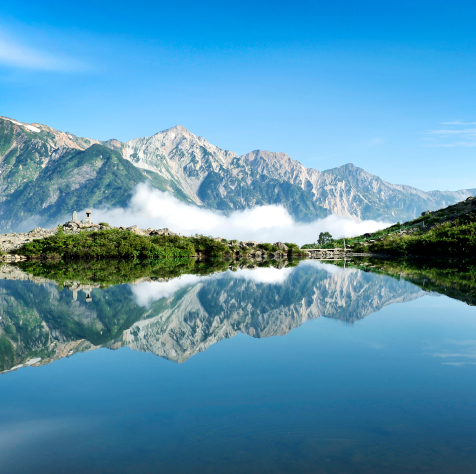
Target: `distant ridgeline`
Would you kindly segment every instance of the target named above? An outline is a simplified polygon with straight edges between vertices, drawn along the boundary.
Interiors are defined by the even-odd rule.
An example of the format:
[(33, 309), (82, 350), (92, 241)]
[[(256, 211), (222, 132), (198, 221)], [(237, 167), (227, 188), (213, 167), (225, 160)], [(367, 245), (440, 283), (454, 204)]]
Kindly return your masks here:
[[(466, 200), (434, 212), (426, 211), (418, 218), (407, 222), (397, 224), (371, 234), (366, 234), (352, 238), (345, 238), (345, 244), (349, 251), (353, 253), (365, 253), (385, 255), (403, 256), (407, 255), (436, 257), (451, 256), (476, 256), (476, 198), (468, 197)], [(301, 247), (307, 249), (319, 246), (323, 248), (342, 248), (344, 244), (344, 239), (330, 239), (320, 239), (327, 242), (322, 245), (316, 244), (307, 244)]]
[(37, 226), (47, 227), (64, 219), (72, 209), (79, 209), (126, 206), (137, 184), (147, 182), (153, 188), (168, 192), (184, 202), (226, 212), (262, 205), (277, 204), (284, 206), (297, 221), (309, 221), (331, 214), (368, 219), (380, 219), (393, 222), (413, 219), (426, 209), (435, 210), (449, 205), (476, 194), (475, 189), (466, 189), (453, 192), (439, 191), (425, 192), (409, 186), (391, 184), (351, 164), (322, 172), (305, 167), (285, 154), (258, 150), (239, 156), (215, 146), (178, 125), (150, 137), (134, 139), (125, 143), (114, 140), (102, 142), (65, 133), (41, 124), (25, 124), (3, 117), (0, 121), (0, 232), (29, 230)]

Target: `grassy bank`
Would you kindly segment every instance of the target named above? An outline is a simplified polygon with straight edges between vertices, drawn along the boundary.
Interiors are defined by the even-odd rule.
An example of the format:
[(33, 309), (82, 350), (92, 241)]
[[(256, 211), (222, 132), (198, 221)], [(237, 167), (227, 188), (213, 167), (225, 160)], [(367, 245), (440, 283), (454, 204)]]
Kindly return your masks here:
[[(411, 221), (403, 223), (397, 223), (389, 227), (373, 233), (345, 239), (346, 245), (353, 253), (371, 253), (398, 256), (410, 256), (408, 255), (434, 257), (471, 256), (476, 255), (476, 199), (470, 198), (464, 201), (440, 210), (427, 213)], [(323, 248), (342, 248), (344, 244), (344, 239), (333, 239), (319, 247)], [(318, 244), (306, 244), (301, 248), (316, 248)]]
[(448, 222), (423, 234), (395, 235), (389, 235), (377, 241), (368, 244), (359, 242), (354, 245), (352, 249), (353, 252), (367, 252), (394, 255), (439, 256), (471, 256), (476, 254), (476, 224), (456, 225)]
[[(269, 254), (280, 252), (279, 247), (273, 244), (261, 243), (254, 247), (248, 247), (241, 245), (238, 241), (216, 240), (211, 237), (199, 235), (188, 237), (173, 235), (139, 235), (128, 230), (116, 229), (107, 229), (96, 231), (83, 231), (79, 233), (65, 233), (60, 226), (58, 232), (54, 235), (26, 243), (16, 251), (17, 254), (32, 257), (58, 258), (70, 260), (122, 259), (135, 260), (147, 260), (161, 258), (179, 258), (199, 256), (208, 257), (231, 257), (236, 256), (247, 257), (257, 252)], [(296, 244), (288, 244), (288, 250), (283, 251), (284, 255), (298, 255), (302, 252)]]

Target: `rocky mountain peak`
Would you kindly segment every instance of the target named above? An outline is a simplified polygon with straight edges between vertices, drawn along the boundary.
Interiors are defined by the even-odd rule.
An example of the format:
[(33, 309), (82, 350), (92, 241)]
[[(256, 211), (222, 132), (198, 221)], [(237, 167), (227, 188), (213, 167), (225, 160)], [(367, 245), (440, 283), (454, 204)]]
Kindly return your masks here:
[(186, 132), (185, 133), (191, 134), (193, 135), (190, 131), (181, 125), (176, 125), (170, 128), (165, 130), (164, 132), (169, 131), (173, 131), (182, 133)]
[(158, 132), (149, 138), (157, 137), (168, 140), (173, 140), (178, 137), (182, 138), (193, 139), (199, 138), (184, 127), (180, 125), (177, 125), (171, 128)]
[[(154, 136), (134, 139), (126, 143), (126, 149), (133, 150), (141, 149), (147, 154), (153, 153), (168, 157), (172, 155), (180, 155), (198, 153), (203, 153), (203, 149), (210, 153), (218, 156), (231, 154), (236, 157), (233, 153), (222, 149), (210, 143), (204, 138), (194, 134), (181, 125), (177, 125), (168, 129), (158, 132)], [(126, 158), (132, 154), (126, 154)]]
[(285, 153), (281, 152), (271, 152), (267, 150), (255, 150), (240, 157), (244, 161), (261, 173), (277, 179), (282, 179), (284, 178), (293, 181), (297, 178), (299, 181), (303, 179), (303, 175), (307, 175), (309, 171), (314, 174), (319, 174), (318, 170), (307, 169), (300, 163), (290, 157)]
[(367, 173), (366, 171), (361, 168), (356, 166), (352, 163), (348, 163), (335, 168), (334, 168), (323, 171), (323, 173), (332, 173), (336, 174), (341, 173), (351, 173), (362, 172)]

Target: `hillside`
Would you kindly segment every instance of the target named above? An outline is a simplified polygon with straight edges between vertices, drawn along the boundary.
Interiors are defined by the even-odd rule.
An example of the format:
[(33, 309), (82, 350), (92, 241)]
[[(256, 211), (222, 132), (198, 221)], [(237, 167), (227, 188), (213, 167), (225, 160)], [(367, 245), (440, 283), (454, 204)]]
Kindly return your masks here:
[[(71, 214), (71, 210), (105, 206), (125, 206), (131, 197), (134, 186), (146, 179), (141, 172), (122, 157), (120, 153), (102, 145), (94, 144), (85, 150), (69, 149), (51, 161), (44, 167), (40, 165), (38, 170), (34, 170), (35, 176), (25, 182), (19, 182), (14, 191), (6, 195), (2, 205), (2, 211), (0, 215), (0, 228), (29, 230), (37, 225), (55, 221), (59, 217)], [(34, 167), (35, 163), (28, 167), (28, 163), (22, 166), (23, 170)]]
[[(468, 256), (473, 257), (476, 253), (476, 199), (469, 196), (466, 200), (433, 212), (427, 211), (417, 218), (403, 223), (399, 222), (385, 229), (380, 230), (372, 234), (367, 234), (351, 238), (346, 238), (346, 247), (354, 253), (366, 253), (383, 255), (406, 256), (426, 256), (435, 257), (458, 256)], [(342, 248), (344, 244), (344, 239), (336, 239), (322, 246), (324, 248)], [(301, 248), (312, 248), (318, 246), (315, 244), (306, 244)]]
[(0, 116), (0, 232), (26, 230), (38, 225), (49, 226), (64, 218), (74, 209), (80, 211), (87, 207), (102, 207), (123, 205), (128, 201), (137, 182), (146, 181), (153, 187), (170, 193), (185, 202), (226, 212), (249, 208), (257, 205), (276, 204), (282, 205), (299, 221), (309, 221), (331, 214), (367, 219), (378, 219), (394, 221), (411, 219), (426, 209), (435, 210), (476, 194), (476, 189), (425, 192), (409, 186), (391, 184), (351, 164), (323, 171), (307, 168), (284, 153), (257, 150), (241, 156), (213, 145), (180, 126), (173, 127), (150, 137), (137, 138), (124, 143), (114, 140), (103, 142), (62, 132), (41, 124), (25, 124)]

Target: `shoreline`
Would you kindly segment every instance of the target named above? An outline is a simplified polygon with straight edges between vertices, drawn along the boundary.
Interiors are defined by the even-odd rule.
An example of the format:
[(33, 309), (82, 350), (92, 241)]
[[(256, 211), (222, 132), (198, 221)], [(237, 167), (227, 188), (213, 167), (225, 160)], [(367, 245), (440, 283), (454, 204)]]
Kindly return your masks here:
[[(272, 260), (278, 261), (293, 260), (317, 260), (321, 261), (346, 260), (354, 258), (375, 258), (387, 260), (404, 259), (466, 259), (476, 258), (464, 254), (458, 255), (415, 255), (411, 254), (405, 255), (401, 255), (373, 253), (335, 252), (334, 255), (291, 255), (270, 253), (258, 258), (248, 255), (224, 256), (211, 256), (201, 255), (157, 257), (148, 259), (152, 261), (156, 261), (172, 259), (193, 259), (204, 262), (208, 260), (217, 260), (215, 259), (235, 261), (246, 260), (256, 262), (260, 262)], [(132, 261), (128, 259), (114, 257), (108, 258), (96, 258), (84, 259), (80, 258), (70, 259), (63, 259), (59, 256), (39, 255), (28, 256), (17, 254), (4, 254), (0, 256), (0, 263), (40, 262), (61, 263), (67, 264), (79, 262), (120, 261)]]

